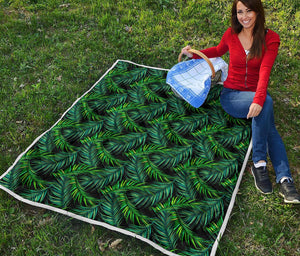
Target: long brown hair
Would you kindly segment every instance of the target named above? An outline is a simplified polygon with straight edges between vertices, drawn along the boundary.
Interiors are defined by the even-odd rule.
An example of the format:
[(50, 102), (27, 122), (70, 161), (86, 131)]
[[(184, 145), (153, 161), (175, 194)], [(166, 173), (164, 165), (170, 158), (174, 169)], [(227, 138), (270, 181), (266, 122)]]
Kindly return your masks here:
[(248, 58), (253, 58), (258, 57), (258, 58), (262, 56), (263, 46), (266, 47), (265, 38), (265, 30), (266, 32), (265, 23), (265, 15), (263, 6), (261, 0), (234, 0), (232, 7), (231, 24), (232, 30), (233, 28), (234, 33), (239, 34), (242, 30), (243, 26), (240, 23), (237, 18), (237, 3), (241, 1), (244, 5), (257, 14), (255, 25), (253, 29), (253, 41)]

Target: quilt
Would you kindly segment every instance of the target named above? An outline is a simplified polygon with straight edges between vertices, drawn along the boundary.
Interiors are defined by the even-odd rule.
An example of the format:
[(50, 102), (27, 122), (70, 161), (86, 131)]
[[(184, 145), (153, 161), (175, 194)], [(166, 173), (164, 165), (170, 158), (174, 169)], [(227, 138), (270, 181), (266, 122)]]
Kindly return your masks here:
[(91, 88), (78, 99), (73, 104), (53, 126), (42, 134), (18, 157), (14, 163), (0, 178), (0, 187), (20, 201), (57, 212), (137, 238), (151, 245), (166, 255), (214, 255), (227, 223), (251, 148), (250, 140), (251, 136), (250, 123), (246, 120), (233, 118), (224, 112), (220, 104), (219, 97), (223, 85), (217, 83), (212, 86), (204, 104), (199, 108), (195, 108), (176, 95), (166, 82), (168, 70), (140, 65), (129, 61), (118, 60)]

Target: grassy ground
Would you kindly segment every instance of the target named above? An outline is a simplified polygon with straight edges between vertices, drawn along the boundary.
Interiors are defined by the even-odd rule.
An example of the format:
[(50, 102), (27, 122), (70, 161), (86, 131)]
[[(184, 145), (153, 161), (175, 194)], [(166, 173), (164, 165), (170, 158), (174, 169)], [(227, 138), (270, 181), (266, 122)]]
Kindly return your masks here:
[[(76, 0), (67, 2), (60, 0), (16, 0), (12, 1), (0, 0), (0, 175), (6, 171), (20, 153), (26, 149), (37, 136), (52, 126), (64, 111), (81, 95), (118, 59), (126, 59), (142, 64), (158, 67), (169, 68), (176, 64), (178, 54), (181, 48), (188, 43), (199, 49), (217, 44), (228, 25), (231, 1), (225, 0), (210, 1), (206, 0), (122, 0)], [(4, 192), (0, 190), (0, 255), (129, 255), (154, 256), (162, 254), (137, 240), (57, 214), (28, 206), (14, 199)], [(300, 225), (299, 206), (286, 205), (278, 195), (278, 188), (275, 184), (275, 193), (269, 196), (263, 196), (256, 191), (248, 167), (227, 229), (218, 249), (218, 255), (238, 255), (293, 256), (300, 255)], [(279, 33), (282, 41), (279, 55), (271, 76), (270, 90), (275, 102), (275, 116), (278, 128), (285, 143), (293, 175), (300, 192), (300, 132), (299, 42), (300, 22), (299, 1), (289, 0), (265, 0), (268, 27)], [(123, 239), (116, 251), (108, 246), (118, 238)]]

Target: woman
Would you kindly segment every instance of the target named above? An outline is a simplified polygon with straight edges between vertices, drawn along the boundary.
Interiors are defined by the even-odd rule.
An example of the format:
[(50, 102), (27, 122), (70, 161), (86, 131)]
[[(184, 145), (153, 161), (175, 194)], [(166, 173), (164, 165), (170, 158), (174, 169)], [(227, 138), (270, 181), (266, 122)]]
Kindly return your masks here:
[[(272, 185), (269, 179), (267, 168), (267, 153), (268, 153), (274, 168), (276, 176), (276, 182), (280, 184), (280, 194), (283, 196), (286, 203), (300, 203), (300, 196), (296, 190), (291, 175), (285, 148), (280, 136), (275, 128), (273, 110), (273, 101), (267, 91), (269, 78), (272, 67), (277, 55), (280, 42), (279, 36), (271, 30), (265, 29), (265, 18), (264, 11), (261, 0), (235, 0), (232, 7), (231, 26), (224, 34), (218, 46), (202, 50), (203, 53), (210, 58), (223, 56), (228, 50), (230, 56), (228, 76), (224, 84), (220, 99), (222, 106), (226, 112), (235, 117), (240, 118), (252, 118), (253, 160), (253, 165), (251, 169), (257, 189), (264, 194), (273, 193)], [(190, 46), (185, 46), (181, 52), (191, 58), (201, 58), (197, 55), (189, 52)]]

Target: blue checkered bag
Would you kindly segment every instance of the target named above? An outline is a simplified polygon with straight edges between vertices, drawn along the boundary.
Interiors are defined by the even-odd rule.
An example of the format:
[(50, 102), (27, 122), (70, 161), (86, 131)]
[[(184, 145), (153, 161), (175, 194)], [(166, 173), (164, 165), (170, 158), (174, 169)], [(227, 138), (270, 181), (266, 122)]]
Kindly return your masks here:
[(211, 65), (212, 64), (215, 71), (221, 70), (221, 82), (225, 81), (228, 73), (228, 65), (221, 57), (209, 59), (210, 65), (207, 60), (201, 59), (194, 59), (178, 63), (169, 70), (166, 81), (171, 87), (176, 94), (177, 94), (183, 99), (196, 108), (200, 107), (205, 101), (206, 98), (212, 85), (212, 77), (213, 71)]

